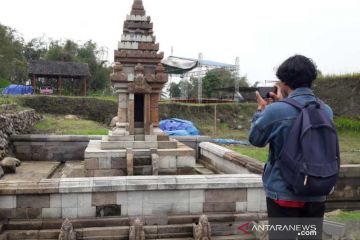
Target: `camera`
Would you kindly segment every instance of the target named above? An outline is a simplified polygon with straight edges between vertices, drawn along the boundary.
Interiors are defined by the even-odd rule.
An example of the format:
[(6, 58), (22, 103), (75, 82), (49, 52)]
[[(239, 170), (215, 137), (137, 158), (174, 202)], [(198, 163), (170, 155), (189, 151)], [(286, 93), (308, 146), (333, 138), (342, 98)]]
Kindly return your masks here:
[(261, 96), (265, 99), (268, 98), (272, 98), (271, 97), (270, 93), (273, 92), (271, 93), (277, 94), (278, 88), (277, 86), (274, 86), (273, 91), (268, 92), (264, 95), (266, 96)]

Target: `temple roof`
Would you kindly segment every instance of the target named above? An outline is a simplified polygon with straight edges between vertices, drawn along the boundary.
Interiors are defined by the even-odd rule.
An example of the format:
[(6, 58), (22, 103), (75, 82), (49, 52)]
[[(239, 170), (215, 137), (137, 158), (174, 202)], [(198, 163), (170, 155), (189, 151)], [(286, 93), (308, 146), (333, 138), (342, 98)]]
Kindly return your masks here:
[(131, 15), (136, 15), (145, 16), (146, 14), (143, 4), (142, 0), (134, 0), (133, 7), (132, 5)]

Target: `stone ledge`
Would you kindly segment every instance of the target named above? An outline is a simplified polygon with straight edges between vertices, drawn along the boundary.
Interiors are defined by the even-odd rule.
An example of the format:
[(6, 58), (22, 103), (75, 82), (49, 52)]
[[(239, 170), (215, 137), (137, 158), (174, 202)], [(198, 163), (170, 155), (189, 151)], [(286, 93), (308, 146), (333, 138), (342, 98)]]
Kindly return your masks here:
[(26, 135), (15, 135), (11, 136), (11, 140), (14, 142), (88, 142), (91, 140), (101, 140), (103, 136), (97, 135), (92, 135), (88, 136), (84, 135), (45, 135), (30, 134)]
[(243, 188), (262, 188), (262, 181), (260, 176), (252, 174), (239, 174), (237, 175), (227, 175), (175, 176), (144, 176), (122, 177), (101, 177), (79, 178), (51, 179), (44, 179), (36, 182), (14, 181), (0, 181), (0, 195), (36, 194), (61, 193), (81, 193), (102, 192), (125, 191), (142, 191), (165, 190), (171, 190), (210, 189), (220, 189)]
[(257, 160), (240, 154), (231, 150), (216, 144), (208, 142), (201, 142), (199, 145), (201, 150), (202, 149), (203, 149), (219, 157), (229, 161), (235, 164), (245, 168), (249, 170), (250, 172), (260, 174), (264, 171), (263, 170), (264, 164)]

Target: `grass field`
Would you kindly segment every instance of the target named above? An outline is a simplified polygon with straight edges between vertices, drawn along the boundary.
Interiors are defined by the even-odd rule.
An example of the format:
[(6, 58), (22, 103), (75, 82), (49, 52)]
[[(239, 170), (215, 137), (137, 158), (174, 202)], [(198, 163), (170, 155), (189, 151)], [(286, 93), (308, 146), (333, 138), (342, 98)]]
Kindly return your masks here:
[[(356, 131), (344, 130), (340, 130), (338, 133), (340, 146), (341, 158), (342, 164), (360, 164), (360, 132)], [(248, 130), (246, 129), (241, 130), (231, 129), (225, 124), (221, 124), (218, 129), (216, 133), (209, 131), (211, 137), (218, 138), (232, 139), (241, 140), (248, 140)], [(268, 147), (263, 148), (259, 148), (252, 146), (241, 146), (227, 145), (225, 146), (239, 153), (259, 160), (263, 162), (267, 161), (268, 153)]]
[(37, 123), (34, 128), (34, 133), (39, 134), (48, 134), (71, 135), (107, 135), (109, 130), (103, 125), (99, 123), (93, 121), (80, 119), (67, 119), (63, 116), (61, 116), (46, 114), (43, 120)]

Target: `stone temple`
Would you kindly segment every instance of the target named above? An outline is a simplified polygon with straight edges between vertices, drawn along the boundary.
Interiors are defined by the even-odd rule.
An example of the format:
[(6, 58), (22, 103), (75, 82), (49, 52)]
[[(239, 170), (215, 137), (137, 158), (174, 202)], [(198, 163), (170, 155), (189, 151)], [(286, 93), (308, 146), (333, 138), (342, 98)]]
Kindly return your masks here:
[[(131, 12), (126, 18), (122, 36), (115, 54), (114, 72), (111, 76), (112, 84), (119, 97), (118, 110), (118, 124), (105, 136), (11, 135), (11, 141), (15, 157), (21, 160), (21, 165), (14, 168), (15, 174), (6, 173), (0, 180), (0, 240), (35, 239), (121, 240), (132, 239), (202, 240), (206, 239), (221, 240), (260, 239), (238, 228), (253, 221), (266, 219), (266, 201), (262, 186), (261, 176), (263, 165), (257, 161), (210, 142), (210, 138), (202, 136), (170, 138), (159, 129), (158, 105), (161, 89), (167, 81), (167, 76), (161, 62), (164, 54), (158, 53), (159, 45), (156, 41), (151, 20), (146, 14), (141, 0), (134, 0)], [(12, 126), (25, 121), (14, 121), (11, 125), (9, 117), (5, 126)]]
[(153, 32), (153, 24), (150, 17), (146, 15), (143, 4), (141, 0), (135, 0), (132, 7), (131, 13), (124, 22), (123, 33), (117, 49), (114, 54), (115, 58), (114, 72), (111, 76), (112, 85), (119, 97), (118, 108), (118, 122), (113, 130), (100, 141), (91, 141), (85, 155), (86, 176), (103, 176), (144, 175), (173, 174), (188, 172), (195, 166), (195, 151), (175, 140), (170, 140), (159, 128), (159, 121), (158, 104), (163, 86), (169, 80), (161, 61), (164, 56), (163, 52), (158, 53), (159, 47)]

